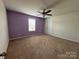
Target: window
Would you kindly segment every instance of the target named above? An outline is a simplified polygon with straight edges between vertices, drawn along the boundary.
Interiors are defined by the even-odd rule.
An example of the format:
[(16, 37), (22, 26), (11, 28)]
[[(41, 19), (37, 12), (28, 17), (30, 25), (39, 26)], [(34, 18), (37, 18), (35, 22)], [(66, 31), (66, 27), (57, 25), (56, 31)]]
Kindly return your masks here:
[(36, 20), (31, 18), (29, 18), (28, 21), (28, 25), (29, 29), (28, 27), (29, 32), (34, 31), (35, 31), (36, 27), (35, 24), (36, 26)]

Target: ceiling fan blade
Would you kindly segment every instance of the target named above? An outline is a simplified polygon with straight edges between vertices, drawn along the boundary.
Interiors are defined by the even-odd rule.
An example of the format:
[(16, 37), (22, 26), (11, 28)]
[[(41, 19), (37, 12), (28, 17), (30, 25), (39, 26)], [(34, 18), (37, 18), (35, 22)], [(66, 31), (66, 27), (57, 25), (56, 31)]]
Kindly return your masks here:
[(45, 10), (47, 9), (43, 9), (43, 12), (47, 11)]
[(50, 10), (49, 10), (44, 13), (50, 13), (52, 11)]
[(37, 11), (38, 13), (42, 13), (43, 12)]
[(47, 14), (45, 15), (52, 16), (52, 14), (51, 14)]
[(42, 14), (45, 13), (46, 9), (42, 9), (44, 10), (40, 12), (40, 11), (37, 12)]

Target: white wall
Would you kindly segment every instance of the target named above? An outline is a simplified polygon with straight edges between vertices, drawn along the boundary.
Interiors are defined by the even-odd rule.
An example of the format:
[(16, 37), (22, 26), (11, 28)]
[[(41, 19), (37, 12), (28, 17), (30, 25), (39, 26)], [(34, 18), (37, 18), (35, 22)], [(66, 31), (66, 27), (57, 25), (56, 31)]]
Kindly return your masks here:
[(52, 17), (51, 19), (47, 19), (46, 22), (47, 24), (45, 25), (49, 27), (46, 27), (46, 33), (50, 34), (54, 36), (60, 37), (61, 38), (68, 39), (74, 41), (79, 42), (79, 32), (78, 34), (79, 30), (78, 31), (79, 27), (79, 12), (75, 12), (77, 13), (73, 13), (60, 16)]
[[(79, 42), (79, 11), (78, 11), (78, 8), (76, 8), (76, 6), (72, 8), (71, 6), (73, 5), (73, 6), (79, 3), (79, 1), (77, 0), (68, 1), (68, 2), (70, 5), (68, 6), (68, 4), (65, 5), (66, 2), (63, 3), (60, 5), (65, 6), (64, 8), (62, 9), (62, 7), (61, 8), (57, 6), (57, 7), (55, 7), (56, 9), (54, 9), (54, 15), (46, 20), (46, 30), (45, 30), (47, 34), (53, 35), (53, 36), (56, 36), (61, 38), (63, 38), (68, 40), (75, 41), (75, 42)], [(69, 8), (69, 6), (70, 6), (72, 9)], [(60, 8), (60, 9), (57, 9), (57, 8)], [(74, 1), (72, 2), (72, 1)], [(73, 4), (71, 5), (71, 4)], [(75, 2), (75, 3), (74, 2)], [(66, 6), (67, 5), (67, 6)], [(70, 6), (71, 5), (71, 6)], [(68, 6), (68, 7), (67, 6)], [(65, 7), (66, 7), (66, 8)], [(65, 8), (65, 9), (64, 9)], [(74, 9), (75, 8), (75, 9)]]
[[(8, 42), (9, 41), (8, 38), (8, 33), (7, 24), (6, 13), (4, 5), (2, 1), (3, 0), (0, 0), (0, 53), (5, 52), (7, 50)], [(4, 59), (5, 58), (1, 58), (0, 56), (0, 59)]]

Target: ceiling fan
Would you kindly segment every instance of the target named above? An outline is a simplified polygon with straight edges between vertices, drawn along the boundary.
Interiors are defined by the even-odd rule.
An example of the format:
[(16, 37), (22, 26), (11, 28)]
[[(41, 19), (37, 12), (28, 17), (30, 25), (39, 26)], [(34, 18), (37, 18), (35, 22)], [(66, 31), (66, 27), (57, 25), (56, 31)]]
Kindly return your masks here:
[(44, 16), (42, 17), (45, 18), (45, 16), (52, 16), (52, 12), (51, 14), (52, 10), (49, 9), (55, 6), (61, 2), (63, 0), (59, 0), (54, 3), (55, 4), (47, 5), (47, 4), (45, 0), (40, 0), (46, 5), (48, 6), (41, 11), (43, 12), (39, 11), (37, 12), (40, 13)]
[(44, 19), (47, 14), (47, 16), (51, 16), (53, 15), (49, 13), (53, 10), (42, 9), (44, 10), (42, 11), (43, 12), (37, 11), (43, 15), (43, 17)]

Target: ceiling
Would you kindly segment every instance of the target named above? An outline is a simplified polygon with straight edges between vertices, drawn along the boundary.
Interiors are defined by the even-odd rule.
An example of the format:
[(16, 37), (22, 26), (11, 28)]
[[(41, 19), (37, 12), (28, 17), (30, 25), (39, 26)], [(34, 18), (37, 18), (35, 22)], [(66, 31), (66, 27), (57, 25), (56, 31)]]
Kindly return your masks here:
[[(79, 0), (4, 0), (5, 5), (7, 8), (8, 9), (9, 9), (17, 11), (28, 14), (40, 17), (42, 16), (36, 11), (38, 11), (48, 7), (49, 5), (50, 8), (48, 9), (52, 9), (52, 13), (54, 17), (55, 16), (65, 14), (70, 12), (77, 11), (79, 10)], [(55, 2), (59, 1), (59, 3), (57, 3)]]

